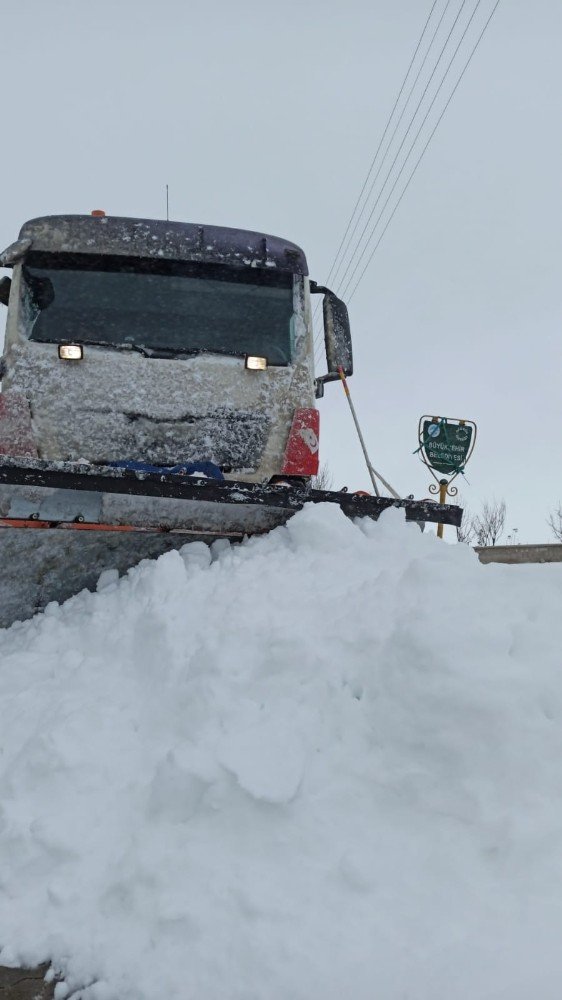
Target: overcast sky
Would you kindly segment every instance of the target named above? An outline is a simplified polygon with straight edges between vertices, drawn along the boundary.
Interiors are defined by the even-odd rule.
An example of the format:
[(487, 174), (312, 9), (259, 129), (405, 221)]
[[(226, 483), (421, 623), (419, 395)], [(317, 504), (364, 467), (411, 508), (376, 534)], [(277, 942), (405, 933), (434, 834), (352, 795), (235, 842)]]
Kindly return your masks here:
[[(362, 0), (267, 3), (256, 0), (202, 4), (184, 0), (95, 0), (3, 1), (0, 53), (4, 87), (0, 243), (8, 246), (28, 217), (102, 209), (117, 216), (164, 217), (166, 182), (169, 186), (172, 219), (249, 228), (284, 236), (306, 249), (312, 278), (324, 281), (428, 14), (431, 0)], [(560, 323), (561, 201), (562, 5), (556, 0), (503, 0), (350, 306), (356, 370), (350, 384), (375, 466), (402, 492), (426, 496), (430, 477), (414, 455), (418, 417), (423, 413), (476, 419), (479, 439), (461, 493), (473, 509), (485, 498), (506, 498), (509, 530), (518, 528), (521, 541), (547, 540), (546, 514), (562, 497), (560, 462)], [(368, 479), (342, 391), (333, 384), (321, 405), (321, 453), (332, 469), (336, 486), (368, 487)], [(473, 42), (495, 0), (482, 0), (467, 39)], [(472, 46), (466, 45), (451, 71), (448, 94)], [(459, 9), (462, 0), (451, 0), (443, 31)], [(459, 24), (465, 20), (477, 0), (468, 0)]]

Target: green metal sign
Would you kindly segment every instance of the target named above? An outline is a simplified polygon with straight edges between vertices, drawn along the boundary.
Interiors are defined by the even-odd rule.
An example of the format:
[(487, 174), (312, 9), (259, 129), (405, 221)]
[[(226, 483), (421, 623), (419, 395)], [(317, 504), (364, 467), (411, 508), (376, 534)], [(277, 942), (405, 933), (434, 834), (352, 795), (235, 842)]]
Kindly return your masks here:
[(421, 444), (427, 464), (436, 471), (445, 474), (457, 474), (463, 470), (470, 453), (473, 436), (473, 428), (471, 424), (463, 422), (451, 423), (445, 418), (425, 418), (422, 425)]

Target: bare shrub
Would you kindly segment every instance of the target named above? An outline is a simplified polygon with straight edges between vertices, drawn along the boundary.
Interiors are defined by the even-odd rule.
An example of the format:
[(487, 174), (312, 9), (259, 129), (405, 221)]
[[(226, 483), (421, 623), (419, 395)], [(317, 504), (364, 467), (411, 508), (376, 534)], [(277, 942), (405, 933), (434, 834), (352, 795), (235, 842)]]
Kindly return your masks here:
[(559, 503), (557, 507), (548, 517), (547, 522), (553, 534), (557, 541), (562, 542), (562, 503)]
[(478, 546), (495, 546), (500, 539), (505, 529), (506, 515), (506, 505), (504, 500), (498, 501), (484, 501), (480, 514), (474, 516), (472, 523), (475, 539)]
[(330, 490), (333, 483), (333, 477), (331, 472), (327, 463), (323, 463), (320, 467), (317, 475), (311, 478), (311, 488), (319, 490)]

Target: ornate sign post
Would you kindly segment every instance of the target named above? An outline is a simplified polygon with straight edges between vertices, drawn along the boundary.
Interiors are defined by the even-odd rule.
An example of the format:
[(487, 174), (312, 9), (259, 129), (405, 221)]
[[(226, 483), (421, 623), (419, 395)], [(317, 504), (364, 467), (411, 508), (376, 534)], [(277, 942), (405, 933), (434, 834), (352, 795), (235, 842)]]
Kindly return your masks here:
[[(466, 465), (472, 454), (475, 445), (477, 429), (475, 423), (469, 420), (438, 417), (425, 415), (420, 418), (418, 433), (419, 445), (417, 451), (436, 482), (430, 484), (429, 489), (432, 494), (439, 494), (439, 504), (445, 504), (447, 495), (452, 497), (458, 494), (457, 488), (451, 485), (458, 474), (463, 473)], [(438, 524), (437, 536), (443, 538), (443, 524)], [(442, 474), (439, 479), (436, 473)]]

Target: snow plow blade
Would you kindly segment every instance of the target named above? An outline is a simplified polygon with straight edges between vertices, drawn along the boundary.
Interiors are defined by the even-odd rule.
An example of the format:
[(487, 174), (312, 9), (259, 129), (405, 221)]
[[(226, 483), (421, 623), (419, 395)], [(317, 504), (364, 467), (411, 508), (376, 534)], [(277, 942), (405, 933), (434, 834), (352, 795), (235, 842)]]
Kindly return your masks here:
[(105, 568), (123, 572), (144, 558), (151, 558), (195, 540), (211, 543), (220, 537), (236, 541), (250, 535), (264, 533), (284, 523), (307, 503), (336, 503), (348, 517), (369, 517), (375, 520), (387, 507), (403, 507), (407, 520), (459, 525), (463, 511), (458, 507), (408, 499), (400, 500), (359, 494), (217, 480), (173, 474), (148, 473), (82, 464), (1, 457), (0, 462), (0, 552), (3, 566), (0, 591), (0, 626), (5, 628), (17, 620), (28, 618), (52, 601), (64, 601), (84, 588), (93, 589)]

